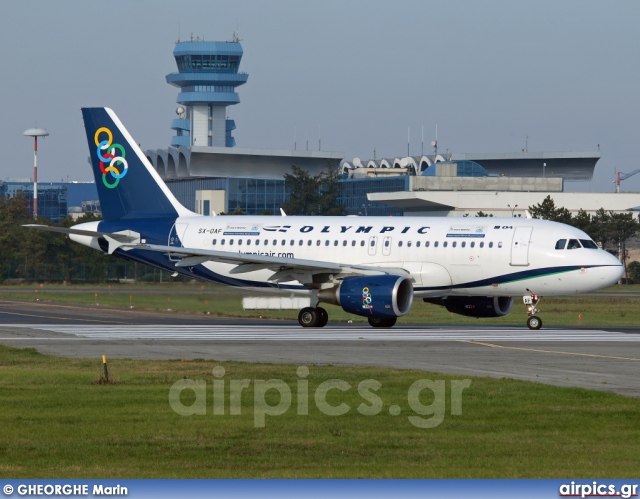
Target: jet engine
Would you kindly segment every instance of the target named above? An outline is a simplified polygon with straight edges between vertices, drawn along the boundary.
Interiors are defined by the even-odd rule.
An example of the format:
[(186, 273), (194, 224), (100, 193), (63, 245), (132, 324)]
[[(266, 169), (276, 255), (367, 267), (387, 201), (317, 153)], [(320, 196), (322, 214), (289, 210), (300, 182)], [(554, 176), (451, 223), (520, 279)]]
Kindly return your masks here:
[(497, 317), (503, 316), (509, 313), (512, 307), (514, 301), (514, 297), (473, 297), (452, 296), (444, 298), (422, 298), (426, 302), (444, 306), (450, 312), (465, 316), (480, 318)]
[(345, 277), (340, 284), (334, 288), (322, 290), (318, 293), (319, 301), (339, 305), (347, 312), (365, 317), (388, 318), (394, 318), (402, 316), (408, 313), (413, 303), (413, 288), (412, 281), (407, 277), (395, 275), (373, 275), (375, 276)]

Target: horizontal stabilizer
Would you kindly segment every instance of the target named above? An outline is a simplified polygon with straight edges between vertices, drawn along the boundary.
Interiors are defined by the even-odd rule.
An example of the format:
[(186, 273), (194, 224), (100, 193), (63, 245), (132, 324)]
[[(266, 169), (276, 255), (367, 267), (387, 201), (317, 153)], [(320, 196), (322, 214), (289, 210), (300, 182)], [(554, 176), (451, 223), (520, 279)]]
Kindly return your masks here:
[(91, 231), (78, 229), (32, 224), (25, 224), (23, 227), (52, 232), (67, 234), (72, 234), (84, 236), (95, 237), (107, 236), (112, 239), (120, 243), (134, 243), (140, 241), (140, 236), (138, 233), (130, 231), (124, 231), (116, 233), (103, 232), (99, 231)]

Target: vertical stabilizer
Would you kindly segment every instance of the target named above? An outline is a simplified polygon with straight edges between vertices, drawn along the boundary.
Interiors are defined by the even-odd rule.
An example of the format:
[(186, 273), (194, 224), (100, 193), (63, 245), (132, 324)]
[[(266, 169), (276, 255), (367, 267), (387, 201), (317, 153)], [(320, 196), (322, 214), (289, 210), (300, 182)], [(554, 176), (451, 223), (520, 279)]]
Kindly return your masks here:
[(175, 218), (192, 213), (180, 204), (167, 187), (136, 143), (112, 110), (107, 108), (82, 108), (92, 166), (104, 220), (163, 218)]

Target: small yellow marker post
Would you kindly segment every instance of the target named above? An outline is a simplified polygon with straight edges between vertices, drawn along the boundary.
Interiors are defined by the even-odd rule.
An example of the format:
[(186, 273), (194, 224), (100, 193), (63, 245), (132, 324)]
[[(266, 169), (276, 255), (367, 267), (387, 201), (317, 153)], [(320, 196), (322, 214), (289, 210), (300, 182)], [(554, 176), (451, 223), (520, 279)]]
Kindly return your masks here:
[(107, 382), (109, 379), (107, 364), (106, 355), (102, 355), (103, 366), (104, 368), (104, 374)]

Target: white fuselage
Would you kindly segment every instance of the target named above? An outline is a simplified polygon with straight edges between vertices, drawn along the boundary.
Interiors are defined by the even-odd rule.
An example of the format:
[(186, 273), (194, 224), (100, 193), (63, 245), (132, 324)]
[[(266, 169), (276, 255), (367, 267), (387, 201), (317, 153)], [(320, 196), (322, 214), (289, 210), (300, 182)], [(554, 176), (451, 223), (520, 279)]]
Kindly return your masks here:
[[(547, 296), (571, 294), (592, 291), (615, 283), (622, 276), (622, 267), (616, 258), (604, 251), (594, 248), (556, 249), (557, 241), (591, 240), (584, 232), (566, 225), (535, 219), (511, 218), (493, 218), (351, 217), (194, 216), (177, 218), (173, 233), (179, 237), (178, 246), (229, 252), (258, 254), (287, 258), (335, 262), (343, 264), (403, 269), (411, 274), (416, 297), (456, 295), (493, 296), (525, 295), (530, 291)], [(206, 261), (203, 266), (218, 275), (238, 280), (237, 285), (243, 287), (262, 287), (274, 274), (273, 270), (264, 269), (239, 275), (230, 272), (236, 265)], [(308, 292), (298, 281), (279, 283), (278, 288), (291, 292)], [(176, 245), (171, 239), (167, 244)]]

